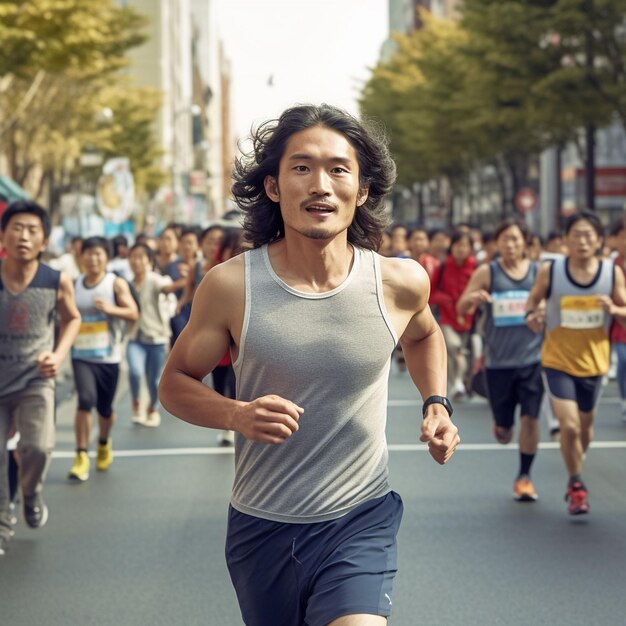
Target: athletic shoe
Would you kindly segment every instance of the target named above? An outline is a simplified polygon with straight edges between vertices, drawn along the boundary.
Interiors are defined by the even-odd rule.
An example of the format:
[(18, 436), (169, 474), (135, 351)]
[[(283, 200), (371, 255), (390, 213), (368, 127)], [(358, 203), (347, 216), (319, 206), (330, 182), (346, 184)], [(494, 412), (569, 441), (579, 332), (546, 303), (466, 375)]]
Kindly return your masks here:
[(112, 441), (110, 437), (105, 445), (99, 444), (98, 447), (96, 462), (96, 469), (99, 471), (105, 471), (109, 468), (113, 461)]
[(220, 446), (225, 447), (229, 447), (234, 446), (234, 432), (229, 430), (222, 430), (217, 437), (217, 441)]
[(73, 480), (86, 481), (89, 477), (90, 462), (88, 454), (83, 451), (77, 453), (73, 466), (68, 474), (68, 478)]
[(587, 500), (588, 498), (588, 493), (586, 488), (582, 482), (575, 482), (568, 487), (565, 497), (566, 502), (568, 502), (568, 511), (570, 515), (578, 515), (590, 513), (590, 508)]
[(161, 418), (160, 414), (158, 410), (155, 409), (148, 412), (146, 419), (142, 424), (143, 426), (150, 427), (158, 427), (161, 422)]
[(23, 513), (25, 521), (30, 528), (41, 528), (46, 524), (48, 517), (48, 509), (39, 493), (30, 497), (24, 496)]
[(135, 410), (133, 407), (132, 412), (132, 423), (134, 424), (143, 425), (145, 422), (145, 415), (143, 414), (139, 408)]
[(520, 476), (514, 483), (513, 495), (515, 500), (521, 502), (527, 502), (536, 501), (538, 497), (533, 484), (528, 476)]
[(0, 536), (0, 556), (4, 556), (6, 554), (8, 547), (8, 542), (9, 542), (8, 538), (4, 537), (5, 536)]

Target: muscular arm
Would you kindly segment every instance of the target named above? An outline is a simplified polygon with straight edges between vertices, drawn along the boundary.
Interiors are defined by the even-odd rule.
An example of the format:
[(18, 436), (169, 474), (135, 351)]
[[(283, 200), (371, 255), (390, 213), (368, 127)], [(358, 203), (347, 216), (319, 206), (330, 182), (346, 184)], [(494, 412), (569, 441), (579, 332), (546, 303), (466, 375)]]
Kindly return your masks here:
[(57, 344), (52, 352), (46, 351), (37, 356), (37, 364), (41, 375), (46, 378), (51, 378), (57, 375), (61, 364), (67, 355), (80, 329), (81, 317), (75, 303), (73, 283), (69, 277), (62, 273), (60, 278), (56, 308), (60, 321)]
[(159, 386), (159, 397), (164, 407), (172, 414), (189, 423), (204, 427), (238, 431), (247, 438), (277, 445), (298, 430), (297, 422), (302, 409), (289, 400), (275, 395), (270, 395), (248, 402), (226, 398), (202, 383), (202, 379), (216, 367), (231, 343), (237, 349), (240, 336), (245, 296), (244, 291), (243, 258), (237, 257), (212, 269), (198, 287), (193, 302), (190, 320), (177, 340), (168, 358)]
[[(424, 400), (432, 395), (445, 396), (447, 391), (447, 353), (442, 333), (432, 314), (428, 305), (429, 291), (429, 279), (424, 269), (417, 262), (395, 259), (381, 259), (381, 264), (387, 307), (396, 327), (400, 332), (400, 341), (409, 373)], [(428, 442), (430, 453), (437, 462), (444, 463), (448, 461), (459, 442), (458, 430), (452, 422), (445, 408), (439, 404), (433, 404), (428, 407), (422, 423), (420, 440)]]
[(614, 317), (622, 326), (626, 326), (626, 280), (624, 276), (624, 272), (618, 267), (614, 267), (614, 285), (611, 297), (605, 296), (598, 296), (604, 310)]
[(479, 306), (484, 302), (493, 302), (489, 292), (490, 282), (490, 269), (489, 264), (483, 264), (477, 268), (471, 277), (464, 291), (456, 305), (456, 310), (459, 315), (474, 314)]

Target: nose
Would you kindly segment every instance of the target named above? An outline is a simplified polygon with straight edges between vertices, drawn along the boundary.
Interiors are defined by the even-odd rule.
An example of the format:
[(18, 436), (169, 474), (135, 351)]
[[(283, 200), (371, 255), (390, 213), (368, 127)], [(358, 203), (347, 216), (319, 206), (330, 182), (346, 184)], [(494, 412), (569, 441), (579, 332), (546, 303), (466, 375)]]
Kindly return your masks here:
[(319, 195), (321, 196), (330, 194), (330, 179), (327, 173), (322, 168), (313, 172), (310, 180), (309, 195)]

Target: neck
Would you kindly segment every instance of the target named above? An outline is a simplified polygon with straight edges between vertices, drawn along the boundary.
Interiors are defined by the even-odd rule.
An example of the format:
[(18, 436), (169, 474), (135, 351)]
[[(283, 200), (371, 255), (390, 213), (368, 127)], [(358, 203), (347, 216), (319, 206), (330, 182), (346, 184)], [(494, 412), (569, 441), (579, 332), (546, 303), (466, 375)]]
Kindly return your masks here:
[(325, 240), (318, 240), (301, 237), (295, 238), (286, 237), (270, 246), (270, 257), (273, 263), (274, 269), (281, 278), (290, 284), (308, 287), (314, 291), (327, 291), (340, 285), (349, 274), (354, 256), (354, 249), (347, 241), (346, 232), (341, 236)]
[(10, 278), (15, 281), (20, 281), (29, 279), (36, 272), (39, 265), (39, 259), (34, 259), (29, 261), (21, 262), (11, 258), (6, 258), (1, 261), (2, 273), (5, 276)]
[(92, 285), (96, 284), (101, 281), (104, 277), (106, 273), (105, 271), (101, 271), (103, 272), (87, 274), (86, 273), (84, 281), (86, 285)]
[(571, 267), (578, 269), (587, 270), (595, 268), (599, 262), (598, 258), (594, 256), (585, 258), (582, 258), (570, 256), (568, 259)]

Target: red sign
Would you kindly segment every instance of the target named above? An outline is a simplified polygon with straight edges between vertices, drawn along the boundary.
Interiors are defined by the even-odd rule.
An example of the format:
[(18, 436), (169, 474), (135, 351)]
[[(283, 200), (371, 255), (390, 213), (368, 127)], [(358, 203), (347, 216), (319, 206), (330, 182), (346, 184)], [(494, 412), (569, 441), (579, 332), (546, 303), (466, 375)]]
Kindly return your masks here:
[(536, 192), (530, 188), (523, 188), (518, 191), (515, 196), (514, 201), (516, 209), (522, 213), (528, 213), (533, 211), (537, 208), (538, 202), (538, 198)]

